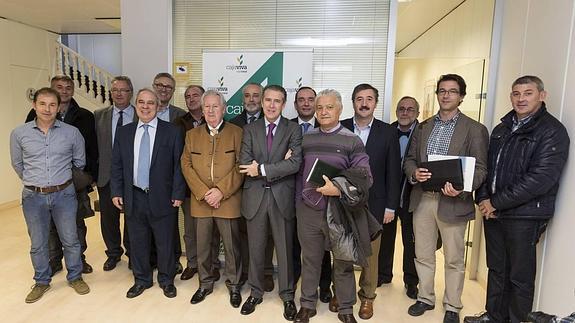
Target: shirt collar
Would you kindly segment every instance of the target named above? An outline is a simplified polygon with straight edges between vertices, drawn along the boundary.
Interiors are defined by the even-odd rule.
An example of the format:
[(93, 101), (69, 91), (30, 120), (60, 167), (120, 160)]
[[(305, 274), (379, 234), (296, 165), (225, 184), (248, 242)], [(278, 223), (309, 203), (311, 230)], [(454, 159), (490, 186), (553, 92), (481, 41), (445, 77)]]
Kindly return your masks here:
[(223, 118), (220, 122), (215, 128), (210, 126), (207, 122), (206, 124), (207, 126), (209, 131), (214, 130), (212, 129), (217, 129), (219, 131), (221, 128), (224, 121)]
[[(157, 128), (158, 120), (158, 119), (159, 118), (155, 117), (148, 123), (147, 123), (150, 127), (155, 128)], [(138, 127), (136, 128), (140, 128), (142, 125), (146, 124), (140, 120), (138, 122)]]
[(305, 121), (298, 116), (298, 124), (300, 125), (304, 123), (309, 123), (313, 128), (315, 125), (315, 118), (313, 115), (312, 118), (307, 121)]
[(444, 121), (440, 118), (439, 111), (434, 117), (434, 121), (436, 122), (440, 122), (448, 124), (452, 123), (456, 123), (461, 114), (461, 112), (459, 109), (456, 115), (455, 115), (450, 119), (446, 121)]
[(372, 118), (370, 122), (369, 122), (367, 126), (363, 127), (359, 127), (356, 121), (356, 119), (354, 115), (353, 120), (354, 128), (362, 129), (366, 129), (371, 128), (373, 122), (375, 118), (372, 115)]
[[(278, 117), (274, 122), (270, 122), (273, 123), (274, 123), (276, 127), (279, 125), (279, 121), (281, 117), (282, 116)], [(271, 123), (267, 120), (268, 119), (264, 117), (266, 129), (269, 125)]]

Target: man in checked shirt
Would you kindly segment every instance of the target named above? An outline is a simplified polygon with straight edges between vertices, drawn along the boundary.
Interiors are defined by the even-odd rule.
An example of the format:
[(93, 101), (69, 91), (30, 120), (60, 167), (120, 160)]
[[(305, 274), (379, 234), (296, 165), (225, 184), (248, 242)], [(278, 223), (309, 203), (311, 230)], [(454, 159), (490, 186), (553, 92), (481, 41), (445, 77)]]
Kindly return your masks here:
[(441, 75), (437, 83), (436, 93), (440, 109), (436, 115), (424, 121), (416, 127), (409, 150), (404, 162), (404, 172), (414, 186), (410, 198), (410, 209), (413, 213), (413, 221), (415, 238), (416, 268), (420, 280), (418, 297), (416, 303), (409, 307), (408, 313), (412, 316), (421, 316), (425, 311), (434, 309), (435, 305), (434, 279), (436, 262), (435, 255), (438, 230), (443, 242), (445, 265), (445, 288), (443, 302), (445, 311), (444, 323), (459, 322), (459, 312), (463, 306), (461, 300), (465, 273), (464, 260), (465, 243), (464, 236), (467, 222), (475, 217), (475, 208), (472, 193), (456, 190), (451, 183), (447, 182), (440, 192), (423, 191), (420, 183), (429, 180), (433, 175), (427, 169), (419, 167), (420, 163), (428, 160), (428, 155), (447, 155), (475, 157), (476, 162), (472, 188), (476, 189), (484, 182), (487, 173), (486, 164), (487, 160), (488, 132), (486, 127), (463, 114), (458, 108), (466, 94), (466, 84), (461, 76), (454, 74)]

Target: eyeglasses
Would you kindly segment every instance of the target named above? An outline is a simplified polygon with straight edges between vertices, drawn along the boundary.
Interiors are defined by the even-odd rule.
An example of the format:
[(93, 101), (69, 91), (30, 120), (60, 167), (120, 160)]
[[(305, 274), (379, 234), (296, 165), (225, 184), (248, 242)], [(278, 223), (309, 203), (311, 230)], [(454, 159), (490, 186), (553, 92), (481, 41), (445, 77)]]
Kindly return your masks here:
[(158, 89), (165, 90), (173, 91), (174, 87), (170, 85), (166, 85), (161, 83), (154, 83), (153, 86)]
[(440, 89), (436, 91), (436, 94), (439, 96), (445, 96), (446, 94), (450, 96), (453, 95), (459, 95), (460, 93), (460, 91), (455, 89), (446, 90), (444, 89)]
[(398, 109), (397, 107), (397, 112), (404, 113), (413, 113), (417, 110), (413, 107), (399, 107)]
[(111, 92), (114, 93), (128, 93), (132, 91), (129, 89), (112, 89)]

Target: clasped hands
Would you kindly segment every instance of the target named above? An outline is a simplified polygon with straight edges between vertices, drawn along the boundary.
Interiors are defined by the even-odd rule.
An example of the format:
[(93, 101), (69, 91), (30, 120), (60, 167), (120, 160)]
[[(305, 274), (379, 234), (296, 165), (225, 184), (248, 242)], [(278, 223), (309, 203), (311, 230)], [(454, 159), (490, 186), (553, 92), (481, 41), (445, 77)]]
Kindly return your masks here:
[[(257, 161), (253, 160), (251, 164), (243, 165), (239, 165), (240, 170), (238, 171), (241, 173), (251, 177), (257, 177), (259, 173), (258, 170), (259, 164)], [(292, 154), (292, 150), (290, 149), (289, 148), (284, 157), (284, 160), (291, 158)]]

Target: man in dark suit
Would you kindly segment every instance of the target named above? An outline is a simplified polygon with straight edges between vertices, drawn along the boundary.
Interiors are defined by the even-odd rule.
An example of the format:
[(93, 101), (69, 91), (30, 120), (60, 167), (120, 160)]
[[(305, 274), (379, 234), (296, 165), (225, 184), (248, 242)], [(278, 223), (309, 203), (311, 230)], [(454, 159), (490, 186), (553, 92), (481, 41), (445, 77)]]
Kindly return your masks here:
[[(383, 224), (383, 233), (371, 243), (372, 253), (368, 260), (368, 267), (363, 267), (359, 281), (360, 289), (358, 293), (361, 303), (359, 311), (359, 317), (366, 320), (373, 316), (373, 302), (376, 296), (379, 251), (380, 247), (393, 258), (393, 251), (395, 240), (396, 225), (395, 212), (397, 208), (399, 199), (400, 167), (400, 153), (397, 132), (392, 126), (375, 118), (374, 113), (379, 97), (378, 90), (369, 84), (358, 84), (352, 92), (352, 101), (354, 109), (354, 117), (341, 121), (342, 125), (359, 136), (366, 148), (373, 179), (373, 184), (370, 189), (368, 203), (369, 209), (378, 222)], [(337, 302), (334, 296), (330, 305)]]
[(244, 126), (253, 122), (263, 117), (262, 109), (262, 105), (261, 101), (263, 88), (259, 83), (249, 83), (244, 86), (242, 90), (243, 96), (243, 111), (237, 116), (230, 120), (230, 122), (240, 127), (244, 127)]
[[(159, 99), (160, 103), (157, 114), (157, 118), (167, 122), (174, 123), (177, 119), (186, 115), (186, 111), (174, 105), (170, 104), (176, 87), (176, 82), (174, 78), (170, 73), (164, 72), (157, 74), (154, 78), (152, 85)], [(180, 240), (179, 221), (176, 221), (174, 228), (175, 258), (176, 274), (179, 274), (183, 272), (183, 267), (180, 262), (180, 258), (182, 254), (181, 242)], [(156, 255), (155, 244), (152, 243), (152, 259), (151, 257), (152, 266), (156, 266)], [(152, 242), (153, 242), (154, 236), (152, 236)]]
[(434, 281), (436, 264), (436, 246), (438, 231), (442, 239), (445, 265), (445, 289), (442, 307), (446, 310), (443, 323), (459, 322), (459, 312), (463, 306), (461, 301), (465, 272), (464, 256), (465, 252), (464, 236), (468, 221), (475, 218), (475, 208), (472, 193), (456, 189), (450, 182), (446, 182), (440, 192), (423, 190), (421, 183), (430, 179), (433, 175), (428, 169), (420, 167), (421, 162), (428, 161), (428, 155), (470, 156), (476, 159), (475, 169), (471, 191), (477, 189), (485, 180), (487, 173), (487, 157), (488, 133), (486, 127), (463, 114), (458, 108), (466, 94), (466, 84), (461, 76), (454, 74), (441, 75), (437, 83), (436, 93), (440, 108), (437, 114), (419, 124), (414, 131), (411, 144), (403, 165), (404, 172), (410, 181), (414, 185), (410, 197), (410, 211), (414, 212), (413, 217), (416, 258), (415, 263), (419, 281), (419, 291), (416, 303), (409, 307), (408, 312), (411, 316), (421, 316), (425, 311), (434, 309), (435, 305)]
[[(402, 173), (400, 188), (400, 198), (399, 205), (395, 213), (401, 219), (401, 226), (403, 249), (403, 279), (406, 290), (406, 295), (413, 299), (417, 299), (418, 290), (417, 287), (419, 281), (414, 261), (415, 257), (415, 240), (413, 230), (413, 213), (409, 211), (409, 200), (411, 189), (411, 185), (403, 172)], [(398, 102), (396, 110), (397, 121), (391, 124), (398, 132), (402, 164), (411, 142), (411, 136), (418, 123), (417, 118), (419, 115), (419, 104), (415, 98), (408, 96), (404, 96)], [(392, 271), (393, 263), (393, 257), (390, 263), (385, 249), (381, 248), (379, 256), (378, 281), (389, 275)]]
[[(137, 116), (134, 108), (130, 102), (133, 95), (133, 86), (131, 80), (126, 76), (116, 76), (111, 83), (111, 89), (113, 105), (109, 107), (97, 110), (94, 113), (96, 124), (96, 132), (98, 144), (99, 156), (99, 167), (97, 183), (99, 198), (100, 214), (101, 218), (100, 220), (102, 236), (107, 249), (106, 251), (107, 259), (103, 265), (103, 270), (108, 271), (113, 270), (116, 266), (124, 252), (122, 248), (122, 237), (120, 231), (120, 211), (113, 205), (111, 197), (110, 186), (112, 153), (113, 143), (117, 129), (122, 126), (137, 120)], [(124, 222), (123, 241), (126, 256), (130, 257), (130, 248), (129, 237), (126, 222)]]
[[(74, 91), (74, 83), (72, 79), (65, 75), (56, 75), (51, 80), (51, 88), (55, 90), (59, 93), (61, 100), (58, 109), (57, 118), (60, 120), (77, 128), (81, 133), (85, 143), (86, 165), (84, 169), (93, 179), (97, 179), (98, 169), (98, 150), (95, 129), (94, 115), (90, 111), (79, 106), (77, 102), (73, 99)], [(76, 188), (77, 192), (78, 205), (77, 218), (77, 230), (82, 252), (83, 273), (89, 273), (93, 272), (92, 266), (86, 262), (85, 255), (87, 248), (87, 229), (84, 219), (94, 214), (92, 210), (88, 193), (93, 190), (91, 185), (84, 188)], [(51, 225), (49, 241), (50, 266), (52, 270), (52, 275), (62, 270), (63, 249), (62, 244), (59, 238), (56, 226), (52, 221)], [(26, 117), (26, 122), (33, 121), (36, 117), (36, 113), (33, 108)]]
[[(229, 121), (239, 127), (243, 127), (264, 117), (262, 110), (262, 97), (263, 87), (258, 83), (248, 83), (242, 88), (243, 98), (243, 112)], [(273, 275), (274, 269), (272, 260), (273, 256), (273, 242), (270, 232), (266, 246), (265, 270), (264, 277), (264, 291), (271, 292), (274, 288), (274, 284)], [(240, 221), (241, 247), (243, 270), (241, 281), (242, 286), (248, 278), (249, 264), (249, 257), (248, 238), (245, 218), (241, 217)]]
[(284, 317), (288, 320), (293, 320), (297, 312), (294, 300), (293, 261), (293, 237), (295, 210), (294, 182), (301, 163), (302, 154), (301, 147), (301, 128), (296, 124), (282, 117), (281, 113), (286, 103), (286, 92), (283, 87), (276, 85), (268, 85), (263, 92), (262, 106), (265, 117), (244, 127), (240, 160), (240, 172), (247, 175), (243, 187), (241, 214), (246, 218), (250, 253), (249, 284), (251, 288), (250, 296), (242, 306), (241, 313), (245, 315), (252, 313), (257, 305), (263, 301), (263, 284), (266, 242), (271, 231), (275, 247), (279, 270), (278, 283), (280, 296), (284, 304)]
[[(290, 120), (296, 122), (300, 125), (300, 126), (304, 135), (311, 129), (319, 127), (319, 124), (315, 117), (315, 103), (316, 93), (314, 89), (310, 87), (304, 86), (298, 89), (295, 96), (294, 106), (299, 116)], [(331, 265), (331, 255), (329, 251), (325, 251), (322, 263), (320, 282), (319, 286), (320, 288), (320, 300), (325, 303), (330, 302), (332, 295), (330, 287), (332, 270)], [(296, 286), (301, 274), (301, 246), (297, 237), (297, 218), (294, 233), (294, 283)]]
[(185, 197), (185, 182), (181, 171), (180, 158), (183, 147), (182, 131), (176, 126), (158, 119), (156, 115), (159, 104), (158, 96), (151, 89), (141, 89), (136, 98), (136, 110), (139, 120), (118, 129), (113, 149), (111, 191), (114, 206), (125, 211), (131, 243), (131, 260), (135, 282), (126, 294), (128, 298), (134, 298), (153, 285), (152, 269), (150, 263), (150, 247), (152, 234), (154, 235), (157, 252), (158, 282), (166, 297), (175, 297), (177, 293), (174, 283), (175, 269), (174, 230), (177, 212)]

